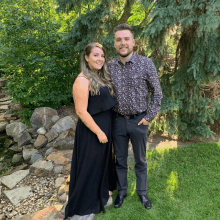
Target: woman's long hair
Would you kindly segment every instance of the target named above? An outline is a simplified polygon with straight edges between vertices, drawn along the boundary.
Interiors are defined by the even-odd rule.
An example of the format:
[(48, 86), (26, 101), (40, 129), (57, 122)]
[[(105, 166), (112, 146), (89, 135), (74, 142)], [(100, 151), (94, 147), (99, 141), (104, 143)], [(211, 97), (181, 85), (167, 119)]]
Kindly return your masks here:
[[(96, 43), (92, 42), (94, 43), (89, 43), (85, 48), (81, 58), (81, 70), (85, 76), (89, 81), (89, 88), (91, 95), (98, 95), (99, 93), (100, 87), (108, 86), (110, 93), (113, 97), (114, 93), (114, 91), (112, 83), (109, 72), (108, 71), (106, 56), (106, 53), (102, 45), (98, 43)], [(105, 59), (105, 61), (103, 66), (98, 72), (96, 71), (91, 70), (89, 66), (87, 60), (86, 62), (85, 56), (89, 56), (93, 48), (95, 48), (95, 47), (99, 48), (103, 51)]]

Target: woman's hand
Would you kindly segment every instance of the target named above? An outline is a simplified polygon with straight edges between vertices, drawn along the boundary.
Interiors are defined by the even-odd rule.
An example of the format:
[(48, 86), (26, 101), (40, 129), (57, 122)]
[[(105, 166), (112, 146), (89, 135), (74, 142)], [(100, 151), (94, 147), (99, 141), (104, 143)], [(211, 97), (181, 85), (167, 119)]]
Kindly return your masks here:
[(107, 143), (108, 141), (107, 137), (103, 131), (101, 131), (97, 133), (97, 136), (101, 144), (102, 143)]

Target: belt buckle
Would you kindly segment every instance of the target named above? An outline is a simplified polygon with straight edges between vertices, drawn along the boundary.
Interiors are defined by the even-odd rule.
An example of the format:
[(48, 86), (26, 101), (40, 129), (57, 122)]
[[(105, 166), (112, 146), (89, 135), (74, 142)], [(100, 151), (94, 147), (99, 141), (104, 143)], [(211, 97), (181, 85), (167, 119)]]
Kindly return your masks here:
[(130, 116), (126, 115), (123, 116), (127, 119), (130, 119)]

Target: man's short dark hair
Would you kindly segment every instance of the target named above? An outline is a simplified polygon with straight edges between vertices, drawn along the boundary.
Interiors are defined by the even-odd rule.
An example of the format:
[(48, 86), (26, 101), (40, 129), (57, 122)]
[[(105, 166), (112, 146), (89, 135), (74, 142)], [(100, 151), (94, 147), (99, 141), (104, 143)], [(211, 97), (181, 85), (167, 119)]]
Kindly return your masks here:
[(115, 27), (113, 32), (115, 36), (115, 33), (118, 31), (125, 30), (129, 30), (132, 34), (134, 38), (134, 33), (133, 28), (129, 25), (125, 23), (121, 24), (119, 24), (119, 25)]

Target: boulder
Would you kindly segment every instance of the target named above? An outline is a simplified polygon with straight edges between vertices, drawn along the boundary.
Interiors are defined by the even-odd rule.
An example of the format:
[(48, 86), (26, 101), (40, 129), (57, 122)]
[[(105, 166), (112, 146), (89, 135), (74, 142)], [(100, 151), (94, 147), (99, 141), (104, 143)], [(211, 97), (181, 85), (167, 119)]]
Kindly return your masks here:
[(26, 187), (21, 187), (13, 190), (5, 191), (4, 192), (4, 193), (14, 206), (15, 206), (23, 200), (29, 197), (29, 196), (33, 194), (31, 191), (31, 187), (29, 186), (24, 186)]
[(59, 188), (64, 182), (65, 181), (64, 177), (58, 177), (55, 181), (55, 188)]
[(49, 131), (52, 127), (60, 118), (58, 115), (57, 116), (49, 117), (46, 119), (45, 124), (44, 126), (47, 131)]
[(73, 149), (74, 143), (74, 138), (65, 138), (67, 139), (56, 140), (54, 144), (54, 148), (56, 149), (63, 150), (69, 150)]
[(6, 122), (0, 122), (0, 132), (1, 132), (6, 130), (6, 126), (10, 123)]
[(58, 174), (62, 173), (62, 172), (64, 168), (63, 166), (58, 166), (54, 167), (54, 173)]
[(54, 116), (58, 116), (58, 115), (57, 111), (49, 107), (42, 107), (35, 109), (35, 110), (31, 117), (31, 123), (32, 127), (40, 128), (41, 127), (45, 127), (43, 126), (47, 123), (48, 119), (48, 118), (52, 118)]
[(28, 130), (26, 130), (20, 134), (18, 138), (18, 147), (22, 147), (22, 146), (30, 144), (32, 139), (30, 134), (29, 134)]
[(11, 147), (9, 149), (15, 152), (22, 152), (22, 147), (18, 147), (18, 145), (16, 144)]
[(34, 146), (37, 148), (41, 148), (45, 147), (48, 141), (46, 137), (43, 135), (38, 135), (38, 136), (35, 142), (34, 141)]
[(62, 150), (64, 151), (60, 151), (52, 152), (47, 158), (47, 160), (53, 161), (56, 165), (65, 165), (71, 162), (72, 156), (72, 150)]
[(33, 164), (30, 166), (30, 174), (35, 175), (39, 177), (43, 176), (47, 176), (53, 169), (53, 165), (52, 162), (49, 161), (39, 160), (37, 161)]
[(54, 126), (50, 129), (53, 130), (57, 133), (60, 134), (66, 131), (67, 130), (68, 130), (75, 127), (75, 123), (71, 117), (69, 116), (67, 116), (57, 121), (55, 125), (52, 125)]
[(23, 157), (26, 162), (27, 160), (31, 159), (32, 155), (36, 154), (37, 152), (38, 154), (38, 150), (33, 147), (33, 145), (26, 145), (28, 146), (23, 146)]
[(44, 157), (40, 154), (37, 153), (32, 155), (30, 160), (30, 164), (32, 164), (39, 160), (42, 160), (43, 158)]
[(44, 127), (42, 127), (38, 129), (37, 132), (37, 133), (41, 135), (45, 135), (47, 131), (46, 130)]
[(54, 206), (47, 207), (42, 210), (39, 211), (32, 216), (31, 220), (61, 220), (63, 219), (63, 215), (56, 209), (60, 207), (54, 205)]
[(6, 127), (6, 131), (7, 135), (13, 137), (14, 141), (17, 142), (18, 142), (18, 139), (21, 133), (28, 128), (27, 125), (24, 124), (20, 122), (13, 122), (9, 124)]
[(3, 184), (7, 187), (11, 189), (24, 178), (29, 174), (29, 170), (20, 170), (18, 171), (17, 171), (9, 175), (3, 177), (2, 181), (1, 179), (2, 184)]
[(21, 161), (22, 159), (22, 154), (21, 153), (19, 154), (15, 154), (12, 159), (12, 163), (17, 163)]
[(59, 134), (53, 130), (52, 129), (46, 134), (45, 135), (47, 138), (49, 143), (50, 142), (52, 141), (59, 136)]

